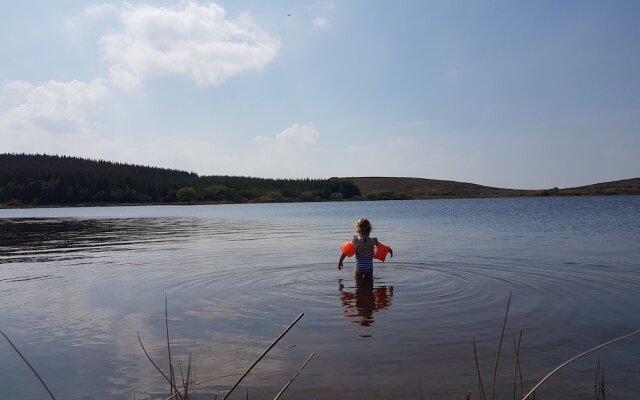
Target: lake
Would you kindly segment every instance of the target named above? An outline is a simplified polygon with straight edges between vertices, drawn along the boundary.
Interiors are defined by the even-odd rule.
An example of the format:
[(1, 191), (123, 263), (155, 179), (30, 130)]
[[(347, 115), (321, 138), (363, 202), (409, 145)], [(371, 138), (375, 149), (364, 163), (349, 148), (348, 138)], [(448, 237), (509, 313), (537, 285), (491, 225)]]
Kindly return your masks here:
[[(194, 359), (199, 398), (220, 397), (301, 312), (304, 316), (243, 381), (231, 398), (272, 399), (313, 351), (315, 355), (282, 398), (299, 399), (427, 399), (479, 398), (473, 344), (475, 338), (484, 387), (490, 389), (502, 323), (510, 293), (512, 297), (498, 374), (497, 398), (512, 398), (515, 355), (514, 340), (522, 333), (519, 357), (524, 379), (530, 387), (562, 362), (597, 345), (640, 328), (640, 196), (449, 200), (31, 209), (0, 209), (0, 327), (23, 353), (59, 399), (167, 399), (168, 386), (146, 358), (138, 341), (138, 332), (151, 357), (166, 371), (168, 363), (165, 329), (165, 295), (173, 361), (185, 371), (190, 353)], [(637, 398), (640, 372), (640, 334), (585, 356), (558, 372), (537, 391), (537, 399), (593, 399), (597, 364), (604, 368), (609, 399)], [(393, 247), (395, 257), (374, 265), (374, 281), (368, 285), (354, 282), (351, 257), (341, 272), (337, 268), (340, 243), (352, 239), (356, 218), (367, 216), (373, 224), (373, 236)], [(47, 394), (34, 375), (4, 339), (0, 337), (0, 388), (11, 399), (47, 399)]]

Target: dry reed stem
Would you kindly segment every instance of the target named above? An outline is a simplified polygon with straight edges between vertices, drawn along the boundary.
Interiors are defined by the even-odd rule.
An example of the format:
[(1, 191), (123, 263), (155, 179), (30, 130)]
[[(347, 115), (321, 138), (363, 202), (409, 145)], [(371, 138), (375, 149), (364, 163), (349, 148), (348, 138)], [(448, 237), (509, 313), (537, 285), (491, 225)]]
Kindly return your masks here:
[(167, 295), (165, 291), (165, 317), (166, 335), (167, 347), (168, 351), (169, 371), (169, 377), (171, 381), (170, 390), (170, 394), (173, 394), (173, 388), (176, 387), (175, 380), (175, 375), (172, 362), (171, 351), (169, 337), (168, 313), (168, 306)]
[[(144, 353), (148, 359), (156, 369), (164, 378), (170, 385), (173, 388), (171, 389), (176, 391), (176, 393), (181, 400), (184, 400), (183, 396), (179, 393), (177, 387), (176, 387), (174, 382), (168, 377), (166, 375), (158, 366), (153, 360), (148, 353), (142, 342), (139, 331), (137, 332), (138, 339)], [(171, 392), (172, 396), (173, 396), (173, 391)]]
[(605, 381), (604, 368), (600, 368), (600, 360), (597, 361), (595, 379), (594, 384), (594, 388), (595, 396), (596, 400), (604, 400), (606, 397), (605, 385)]
[(510, 293), (503, 321), (500, 339), (497, 353), (495, 367), (493, 373), (492, 391), (491, 400), (495, 400), (495, 394), (497, 375), (498, 368), (501, 351), (502, 344), (505, 330), (511, 301), (512, 297), (512, 293)]
[(513, 387), (513, 400), (517, 399), (516, 398), (516, 394), (517, 384), (518, 373), (520, 373), (520, 392), (521, 390), (520, 398), (523, 394), (522, 383), (522, 376), (520, 366), (520, 357), (519, 357), (521, 341), (523, 330), (521, 329), (519, 334), (519, 338), (516, 344), (515, 333), (513, 335), (513, 339), (515, 355), (516, 357), (514, 370)]
[(304, 315), (302, 312), (285, 330), (261, 355), (247, 370), (231, 388), (223, 398), (222, 400), (226, 400), (230, 394), (234, 391), (241, 382), (249, 373), (262, 359), (290, 330)]
[(285, 391), (289, 386), (297, 377), (306, 366), (311, 359), (313, 357), (314, 357), (315, 353), (313, 352), (306, 360), (291, 379), (289, 380), (276, 396), (273, 400), (278, 400), (280, 397)]
[(479, 383), (479, 389), (480, 395), (482, 400), (486, 400), (486, 395), (485, 393), (478, 361), (476, 342), (475, 335), (473, 338), (474, 355), (476, 367)]
[[(201, 385), (215, 380), (229, 377), (233, 376), (237, 376), (241, 374), (229, 374), (212, 378), (211, 378), (198, 382), (195, 383), (189, 386), (192, 388), (196, 388)], [(171, 400), (177, 396), (177, 394), (172, 394), (165, 400)], [(217, 397), (217, 393), (213, 395)], [(184, 391), (185, 390), (181, 391), (184, 392)]]
[(14, 350), (21, 358), (27, 365), (35, 375), (43, 386), (53, 400), (55, 400), (54, 396), (44, 381), (34, 368), (27, 360), (12, 342), (6, 334), (0, 329), (0, 333), (4, 337)]
[(537, 389), (540, 386), (550, 377), (562, 368), (567, 365), (576, 360), (597, 350), (604, 347), (639, 333), (640, 333), (640, 328), (638, 330), (617, 338), (609, 341), (597, 346), (574, 357), (566, 361), (557, 367), (548, 374), (531, 389), (521, 400), (525, 400), (529, 398)]
[[(187, 368), (187, 372), (186, 383), (184, 378), (183, 377), (184, 396), (186, 400), (189, 397), (188, 394), (190, 380), (192, 360), (192, 355), (190, 352), (189, 356)], [(182, 373), (182, 367), (181, 369), (181, 375)]]

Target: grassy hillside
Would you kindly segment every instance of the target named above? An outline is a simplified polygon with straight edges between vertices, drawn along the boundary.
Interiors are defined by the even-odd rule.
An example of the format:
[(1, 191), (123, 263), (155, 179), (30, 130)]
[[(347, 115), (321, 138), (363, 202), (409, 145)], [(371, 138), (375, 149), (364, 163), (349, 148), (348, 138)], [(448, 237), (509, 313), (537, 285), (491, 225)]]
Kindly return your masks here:
[(357, 184), (364, 198), (408, 198), (417, 199), (452, 198), (506, 197), (525, 196), (596, 195), (631, 194), (640, 195), (640, 178), (594, 184), (589, 186), (561, 189), (556, 188), (545, 190), (525, 190), (496, 188), (469, 183), (418, 178), (392, 177), (349, 177), (345, 178)]
[(636, 195), (640, 194), (640, 178), (629, 179), (616, 181), (593, 184), (592, 185), (570, 188), (561, 189), (558, 191), (560, 195), (614, 195), (618, 194), (621, 195)]

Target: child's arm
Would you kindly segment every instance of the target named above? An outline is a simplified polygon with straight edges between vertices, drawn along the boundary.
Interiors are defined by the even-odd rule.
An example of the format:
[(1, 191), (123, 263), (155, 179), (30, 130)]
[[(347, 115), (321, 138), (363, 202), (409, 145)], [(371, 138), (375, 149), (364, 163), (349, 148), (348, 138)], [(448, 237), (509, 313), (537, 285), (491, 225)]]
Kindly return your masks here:
[(343, 262), (346, 257), (347, 257), (346, 254), (342, 253), (339, 260), (338, 264), (338, 268), (340, 271), (343, 267)]

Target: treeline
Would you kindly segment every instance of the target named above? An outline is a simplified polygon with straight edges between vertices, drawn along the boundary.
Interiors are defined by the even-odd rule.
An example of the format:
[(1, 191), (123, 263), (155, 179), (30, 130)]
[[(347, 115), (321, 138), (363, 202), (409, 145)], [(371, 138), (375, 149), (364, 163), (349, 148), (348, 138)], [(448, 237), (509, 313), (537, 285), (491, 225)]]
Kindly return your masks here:
[(230, 176), (200, 176), (192, 172), (64, 156), (20, 154), (0, 154), (0, 203), (12, 206), (29, 205), (52, 205), (124, 203), (225, 202), (266, 202), (311, 201), (349, 199), (360, 196), (360, 191), (354, 183), (348, 180), (334, 178), (328, 179), (270, 179)]

